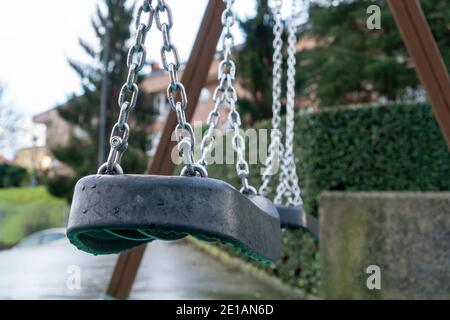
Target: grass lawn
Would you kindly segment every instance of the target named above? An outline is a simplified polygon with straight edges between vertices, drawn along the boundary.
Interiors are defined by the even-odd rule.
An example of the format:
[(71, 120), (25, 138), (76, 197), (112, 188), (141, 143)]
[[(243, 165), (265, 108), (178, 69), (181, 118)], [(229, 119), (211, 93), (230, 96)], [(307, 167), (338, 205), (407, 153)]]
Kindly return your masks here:
[(65, 200), (51, 196), (44, 187), (27, 188), (14, 188), (0, 189), (0, 242), (7, 244), (12, 244), (17, 242), (27, 235), (36, 231), (52, 227), (60, 227), (64, 225), (64, 220), (68, 211), (68, 206)]

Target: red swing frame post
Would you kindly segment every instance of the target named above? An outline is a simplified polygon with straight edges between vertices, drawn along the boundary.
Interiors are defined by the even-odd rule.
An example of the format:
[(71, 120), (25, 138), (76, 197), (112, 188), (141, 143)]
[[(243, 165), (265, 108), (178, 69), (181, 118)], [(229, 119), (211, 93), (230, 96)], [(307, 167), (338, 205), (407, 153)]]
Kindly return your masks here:
[[(437, 120), (447, 144), (450, 149), (450, 77), (439, 50), (418, 0), (387, 0), (408, 51), (414, 61), (417, 73), (427, 93)], [(208, 73), (222, 29), (221, 22), (221, 13), (226, 8), (222, 0), (210, 0), (205, 13), (192, 51), (182, 78), (188, 93), (188, 107), (186, 111), (186, 117), (189, 121), (194, 113), (202, 87), (206, 81)], [(121, 254), (118, 259), (107, 290), (107, 296), (118, 299), (127, 299), (130, 292), (146, 247), (142, 246), (129, 253)], [(175, 167), (170, 158), (171, 151), (175, 144), (170, 138), (177, 121), (175, 113), (171, 113), (168, 118), (157, 151), (151, 164), (149, 164), (149, 174), (171, 175)]]
[(435, 115), (447, 144), (450, 150), (450, 77), (443, 59), (429, 26), (420, 4), (419, 0), (389, 0), (389, 5), (408, 51), (414, 62), (416, 70), (421, 82), (427, 93)]

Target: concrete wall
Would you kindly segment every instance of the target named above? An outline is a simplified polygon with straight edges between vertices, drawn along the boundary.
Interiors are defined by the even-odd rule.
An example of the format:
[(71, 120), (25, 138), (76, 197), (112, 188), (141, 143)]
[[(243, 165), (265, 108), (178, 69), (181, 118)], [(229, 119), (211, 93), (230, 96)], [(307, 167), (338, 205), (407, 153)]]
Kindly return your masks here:
[[(450, 299), (450, 193), (416, 193), (388, 192), (356, 193), (328, 192), (322, 194), (319, 202), (322, 291), (322, 297), (330, 299)], [(368, 290), (367, 283), (369, 277), (369, 284), (376, 286), (376, 271), (367, 272), (367, 268), (372, 265), (380, 266), (380, 289)]]

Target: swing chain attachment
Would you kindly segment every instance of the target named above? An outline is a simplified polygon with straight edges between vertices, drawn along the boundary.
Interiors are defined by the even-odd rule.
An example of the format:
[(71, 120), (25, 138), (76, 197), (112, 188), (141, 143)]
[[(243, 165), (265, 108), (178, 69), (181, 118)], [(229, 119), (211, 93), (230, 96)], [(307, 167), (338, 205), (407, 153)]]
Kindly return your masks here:
[(229, 106), (228, 120), (234, 132), (232, 139), (232, 146), (237, 155), (236, 171), (238, 176), (241, 180), (242, 187), (240, 191), (246, 195), (257, 194), (257, 190), (253, 187), (249, 185), (248, 179), (249, 173), (249, 166), (245, 158), (245, 141), (240, 133), (241, 119), (236, 107), (236, 103), (238, 98), (236, 90), (233, 85), (236, 73), (236, 67), (231, 55), (235, 40), (231, 29), (235, 22), (235, 15), (233, 9), (234, 0), (222, 0), (226, 3), (226, 7), (222, 14), (221, 19), (223, 29), (222, 44), (223, 58), (218, 67), (218, 76), (219, 84), (216, 88), (213, 95), (214, 107), (209, 114), (207, 120), (208, 129), (201, 142), (201, 156), (197, 164), (203, 166), (209, 165), (206, 160), (207, 156), (212, 150), (215, 144), (215, 131), (218, 125), (220, 118), (220, 107)]
[[(127, 60), (128, 73), (126, 82), (122, 87), (119, 94), (118, 103), (120, 110), (118, 121), (113, 127), (110, 139), (110, 150), (107, 161), (98, 168), (98, 174), (123, 174), (123, 170), (120, 164), (122, 157), (128, 146), (129, 128), (128, 121), (129, 115), (136, 105), (139, 93), (139, 89), (136, 82), (138, 73), (145, 65), (146, 55), (145, 41), (148, 32), (151, 28), (155, 11), (152, 5), (152, 0), (143, 0), (142, 4), (138, 9), (135, 23), (136, 33), (135, 39), (133, 44), (130, 48), (128, 53)], [(146, 13), (147, 19), (143, 22), (143, 17)]]
[(237, 94), (232, 82), (235, 78), (236, 70), (235, 62), (231, 60), (231, 50), (234, 43), (234, 37), (231, 32), (231, 28), (235, 22), (235, 15), (233, 14), (232, 7), (234, 0), (229, 2), (225, 1), (227, 5), (226, 9), (222, 12), (221, 20), (224, 31), (222, 42), (223, 58), (218, 67), (218, 78), (219, 84), (216, 88), (213, 95), (214, 108), (210, 112), (207, 119), (207, 124), (208, 128), (201, 142), (201, 157), (196, 163), (205, 166), (209, 164), (206, 159), (214, 147), (215, 143), (215, 132), (220, 120), (220, 109), (228, 102), (232, 100), (237, 100)]
[(195, 138), (194, 131), (191, 125), (187, 122), (185, 112), (188, 103), (186, 91), (184, 86), (178, 79), (178, 72), (181, 65), (178, 50), (171, 40), (171, 30), (173, 26), (173, 17), (171, 7), (163, 0), (158, 0), (155, 10), (155, 20), (157, 29), (161, 32), (163, 40), (163, 44), (160, 51), (161, 55), (162, 66), (169, 75), (170, 82), (167, 88), (167, 97), (172, 110), (176, 112), (178, 123), (175, 129), (175, 133), (179, 154), (182, 159), (185, 166), (182, 170), (181, 175), (186, 176), (196, 176), (207, 177), (207, 170), (201, 165), (194, 162)]
[(283, 153), (283, 146), (281, 142), (282, 138), (282, 134), (280, 129), (281, 119), (280, 113), (281, 111), (281, 99), (282, 87), (281, 83), (282, 75), (282, 54), (283, 40), (282, 42), (283, 26), (281, 13), (282, 1), (280, 0), (275, 0), (273, 4), (272, 10), (275, 22), (273, 29), (274, 38), (273, 43), (274, 52), (273, 55), (273, 70), (272, 74), (273, 78), (272, 93), (272, 111), (273, 115), (272, 120), (271, 141), (269, 147), (269, 153), (265, 163), (266, 167), (262, 176), (262, 183), (259, 190), (260, 194), (264, 196), (267, 196), (270, 190), (269, 186), (276, 167), (280, 167), (280, 158)]
[(297, 42), (296, 32), (297, 30), (297, 24), (296, 22), (297, 14), (296, 0), (292, 0), (291, 7), (292, 16), (290, 18), (288, 24), (288, 47), (287, 51), (288, 55), (287, 62), (287, 91), (286, 96), (287, 100), (286, 107), (286, 125), (285, 148), (282, 159), (282, 165), (278, 187), (276, 196), (274, 200), (274, 204), (281, 204), (284, 198), (287, 205), (295, 206), (299, 206), (303, 204), (299, 182), (297, 174), (293, 148), (294, 140), (295, 93), (296, 57), (296, 50), (295, 46)]
[(223, 0), (226, 4), (226, 8), (222, 14), (222, 23), (224, 30), (222, 42), (224, 59), (219, 66), (219, 77), (220, 83), (214, 94), (214, 99), (215, 103), (226, 103), (229, 107), (228, 120), (233, 131), (232, 144), (237, 156), (236, 168), (237, 176), (240, 178), (242, 186), (240, 192), (247, 195), (256, 195), (257, 191), (253, 186), (249, 185), (248, 179), (249, 173), (249, 165), (245, 158), (245, 140), (240, 131), (240, 127), (242, 123), (240, 115), (236, 108), (236, 103), (238, 98), (236, 90), (232, 84), (235, 79), (236, 67), (231, 55), (232, 50), (234, 47), (235, 40), (231, 29), (235, 22), (235, 15), (233, 8), (234, 0)]

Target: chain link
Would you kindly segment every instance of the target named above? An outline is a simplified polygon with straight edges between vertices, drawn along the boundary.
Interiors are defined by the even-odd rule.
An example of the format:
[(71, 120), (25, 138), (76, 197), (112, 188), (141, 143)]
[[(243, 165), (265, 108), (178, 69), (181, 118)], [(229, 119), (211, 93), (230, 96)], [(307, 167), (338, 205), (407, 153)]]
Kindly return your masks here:
[(253, 187), (249, 185), (248, 179), (249, 173), (249, 167), (245, 157), (245, 141), (240, 133), (241, 119), (236, 107), (236, 103), (238, 98), (236, 90), (233, 85), (236, 73), (236, 68), (235, 63), (232, 59), (231, 53), (235, 42), (234, 36), (231, 29), (235, 22), (235, 15), (233, 9), (234, 0), (223, 0), (227, 5), (221, 16), (221, 20), (223, 28), (222, 43), (223, 58), (218, 67), (218, 76), (219, 84), (216, 88), (213, 95), (214, 107), (209, 114), (207, 121), (208, 129), (202, 140), (201, 147), (201, 157), (197, 163), (204, 166), (208, 165), (206, 159), (208, 155), (212, 150), (215, 144), (215, 131), (220, 119), (220, 108), (224, 106), (229, 106), (228, 120), (233, 131), (232, 144), (233, 148), (237, 155), (236, 171), (238, 176), (241, 180), (242, 187), (240, 191), (245, 194), (256, 194), (257, 190)]
[(274, 31), (274, 54), (273, 59), (274, 63), (273, 72), (273, 116), (272, 123), (273, 129), (271, 135), (271, 143), (269, 147), (269, 155), (266, 164), (266, 170), (263, 174), (263, 182), (260, 188), (260, 193), (265, 196), (270, 191), (269, 186), (277, 161), (280, 165), (280, 174), (274, 203), (278, 205), (282, 204), (284, 199), (286, 205), (300, 205), (304, 202), (302, 202), (293, 150), (294, 128), (295, 102), (295, 81), (296, 49), (295, 47), (297, 42), (296, 33), (297, 26), (296, 21), (297, 15), (296, 0), (292, 0), (291, 17), (288, 24), (288, 39), (287, 82), (286, 127), (285, 144), (281, 144), (282, 136), (280, 131), (281, 115), (280, 117), (281, 105), (281, 93), (282, 89), (281, 85), (282, 67), (282, 49), (283, 45), (282, 38), (283, 27), (281, 17), (281, 8), (282, 4), (280, 0), (274, 2), (273, 12), (275, 20)]
[(169, 76), (170, 82), (167, 88), (167, 97), (172, 110), (176, 112), (178, 123), (175, 129), (175, 134), (177, 141), (177, 145), (180, 156), (183, 160), (185, 166), (180, 174), (187, 176), (198, 176), (207, 177), (207, 170), (200, 164), (194, 162), (195, 135), (192, 126), (187, 122), (185, 112), (188, 103), (186, 91), (184, 86), (178, 79), (178, 72), (181, 65), (177, 48), (172, 42), (170, 33), (173, 26), (173, 17), (171, 7), (163, 0), (158, 0), (155, 10), (155, 20), (157, 28), (162, 33), (163, 43), (161, 50), (161, 59), (163, 68), (168, 72)]
[[(134, 42), (130, 48), (128, 53), (127, 60), (128, 73), (126, 82), (122, 87), (119, 94), (118, 103), (120, 110), (118, 121), (113, 127), (110, 138), (110, 150), (107, 161), (98, 168), (98, 174), (124, 174), (120, 165), (122, 157), (128, 146), (129, 129), (128, 120), (130, 112), (135, 108), (138, 99), (139, 89), (136, 82), (138, 72), (145, 66), (146, 54), (145, 43), (147, 32), (151, 29), (153, 18), (155, 11), (152, 5), (152, 0), (143, 0), (141, 5), (138, 10), (135, 24), (136, 34)], [(144, 14), (148, 15), (146, 23), (142, 22)]]
[(297, 36), (296, 38), (297, 24), (296, 19), (298, 14), (296, 6), (296, 0), (293, 0), (291, 9), (292, 15), (288, 27), (288, 47), (287, 94), (287, 98), (286, 133), (286, 143), (285, 141), (286, 149), (286, 164), (288, 168), (288, 179), (290, 179), (290, 190), (286, 190), (284, 195), (288, 205), (302, 205), (301, 191), (299, 185), (299, 180), (297, 174), (293, 148), (294, 142), (295, 91), (295, 79), (296, 71), (295, 67), (296, 63), (296, 50)]
[(283, 147), (281, 143), (282, 135), (280, 130), (281, 118), (281, 94), (282, 88), (281, 84), (282, 66), (282, 51), (283, 43), (282, 39), (283, 27), (281, 12), (282, 0), (275, 0), (272, 9), (275, 22), (273, 29), (274, 38), (273, 45), (274, 50), (273, 57), (273, 70), (272, 74), (273, 78), (272, 91), (272, 114), (273, 112), (272, 123), (271, 140), (268, 151), (268, 156), (265, 164), (266, 166), (262, 176), (262, 183), (259, 190), (261, 195), (266, 196), (269, 192), (271, 179), (277, 166), (283, 168), (282, 163), (280, 166), (280, 155), (283, 154), (282, 149)]
[(288, 51), (287, 66), (287, 92), (286, 96), (287, 100), (286, 109), (286, 126), (285, 149), (282, 158), (282, 169), (275, 199), (273, 200), (277, 204), (281, 204), (284, 198), (286, 205), (301, 205), (303, 202), (301, 196), (301, 191), (299, 187), (299, 180), (297, 174), (293, 148), (294, 138), (295, 95), (295, 76), (296, 72), (295, 68), (296, 62), (296, 48), (295, 48), (297, 41), (296, 33), (297, 27), (296, 21), (297, 15), (296, 0), (293, 0), (291, 9), (292, 15), (289, 20), (288, 25)]

